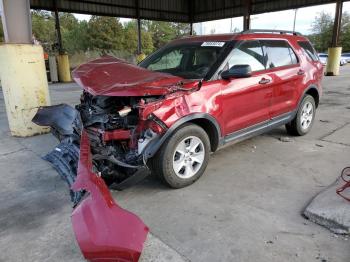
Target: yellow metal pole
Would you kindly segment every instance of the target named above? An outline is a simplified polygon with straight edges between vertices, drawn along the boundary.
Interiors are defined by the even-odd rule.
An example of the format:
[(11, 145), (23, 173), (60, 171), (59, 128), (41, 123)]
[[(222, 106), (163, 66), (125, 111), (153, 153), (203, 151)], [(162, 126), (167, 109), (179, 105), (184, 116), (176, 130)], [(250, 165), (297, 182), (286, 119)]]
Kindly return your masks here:
[(147, 56), (143, 53), (141, 53), (137, 55), (136, 58), (137, 63), (139, 63), (145, 59), (146, 57)]
[(332, 47), (328, 48), (328, 56), (326, 70), (326, 75), (330, 76), (334, 76), (339, 75), (340, 63), (341, 54), (342, 50), (342, 47)]
[(70, 68), (69, 59), (67, 54), (61, 54), (57, 56), (58, 68), (58, 75), (60, 82), (70, 82), (72, 81), (71, 77)]
[(337, 0), (336, 5), (336, 9), (334, 22), (332, 38), (332, 43), (330, 48), (328, 48), (328, 56), (326, 70), (326, 75), (334, 76), (339, 75), (340, 63), (341, 54), (342, 48), (338, 46), (340, 31), (342, 15), (342, 10), (343, 0)]

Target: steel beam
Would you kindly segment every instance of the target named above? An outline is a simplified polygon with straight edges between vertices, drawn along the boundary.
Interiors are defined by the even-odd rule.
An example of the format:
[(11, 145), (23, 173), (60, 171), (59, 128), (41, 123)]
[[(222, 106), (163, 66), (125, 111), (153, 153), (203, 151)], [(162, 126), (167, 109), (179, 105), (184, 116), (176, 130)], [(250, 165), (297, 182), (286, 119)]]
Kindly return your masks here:
[(341, 0), (337, 0), (336, 5), (336, 9), (334, 22), (332, 38), (332, 43), (331, 47), (336, 47), (338, 46), (340, 31), (341, 27), (342, 13), (343, 1)]
[(57, 40), (58, 50), (60, 55), (63, 54), (64, 54), (62, 42), (61, 31), (59, 17), (57, 6), (56, 0), (54, 0), (54, 7), (55, 21), (55, 25)]
[(138, 38), (137, 53), (138, 55), (142, 53), (142, 45), (141, 30), (141, 19), (137, 19), (137, 32)]
[(30, 8), (30, 4), (29, 0), (0, 0), (0, 10), (2, 10), (1, 18), (2, 18), (3, 29), (6, 43), (19, 43), (23, 44), (32, 43), (32, 30)]
[(138, 40), (137, 49), (137, 53), (139, 56), (142, 52), (142, 47), (141, 30), (142, 29), (141, 26), (140, 12), (139, 5), (139, 0), (135, 0), (136, 13), (137, 21), (137, 32)]
[(251, 21), (250, 16), (252, 11), (252, 7), (251, 0), (247, 0), (245, 4), (245, 10), (243, 18), (243, 28), (244, 32), (246, 30), (250, 30), (251, 28)]
[(189, 0), (188, 3), (188, 14), (190, 25), (190, 35), (193, 35), (193, 29), (194, 13), (194, 0)]

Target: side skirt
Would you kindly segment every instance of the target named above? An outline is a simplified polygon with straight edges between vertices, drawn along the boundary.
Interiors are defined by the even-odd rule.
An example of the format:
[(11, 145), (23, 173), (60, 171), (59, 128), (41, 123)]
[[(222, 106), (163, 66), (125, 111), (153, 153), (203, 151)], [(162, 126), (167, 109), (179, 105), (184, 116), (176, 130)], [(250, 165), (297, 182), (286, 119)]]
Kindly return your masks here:
[(220, 145), (222, 146), (228, 143), (236, 143), (250, 138), (261, 134), (271, 130), (277, 127), (285, 124), (291, 121), (295, 116), (297, 112), (298, 111), (293, 111), (282, 115), (260, 123), (234, 132), (222, 138), (221, 141)]

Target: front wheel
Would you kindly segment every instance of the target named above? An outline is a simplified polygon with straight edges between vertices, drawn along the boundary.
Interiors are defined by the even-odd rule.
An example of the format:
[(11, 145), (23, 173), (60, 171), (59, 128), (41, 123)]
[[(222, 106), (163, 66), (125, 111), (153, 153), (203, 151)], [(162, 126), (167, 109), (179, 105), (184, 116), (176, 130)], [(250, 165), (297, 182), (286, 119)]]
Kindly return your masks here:
[(293, 120), (289, 123), (286, 126), (287, 132), (292, 135), (294, 135), (301, 136), (306, 134), (311, 130), (315, 117), (316, 107), (314, 98), (310, 95), (305, 95), (301, 103), (300, 104), (297, 114)]
[(153, 158), (150, 166), (153, 172), (165, 182), (169, 186), (173, 188), (181, 188), (189, 185), (195, 182), (204, 172), (208, 164), (210, 151), (210, 142), (207, 133), (199, 126), (192, 124), (187, 124), (179, 129), (163, 144), (161, 148)]

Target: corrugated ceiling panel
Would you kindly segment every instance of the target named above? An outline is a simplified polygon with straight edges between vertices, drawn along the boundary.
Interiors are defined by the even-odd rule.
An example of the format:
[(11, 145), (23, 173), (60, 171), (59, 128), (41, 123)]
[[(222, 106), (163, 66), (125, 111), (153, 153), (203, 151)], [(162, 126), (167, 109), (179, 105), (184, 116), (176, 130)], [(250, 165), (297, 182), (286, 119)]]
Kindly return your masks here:
[(203, 1), (199, 0), (195, 0), (195, 6), (194, 21), (197, 22), (213, 20), (225, 18), (229, 17), (233, 17), (242, 16), (244, 10), (243, 6), (245, 1), (243, 0), (221, 0), (215, 1), (207, 0)]
[(253, 1), (252, 9), (252, 13), (255, 14), (284, 10), (292, 9), (309, 6), (333, 3), (336, 1), (328, 0), (296, 0), (292, 1), (280, 0), (257, 0)]
[[(192, 17), (192, 22), (199, 22), (226, 18), (242, 16), (245, 11), (246, 0), (138, 0), (140, 10), (139, 14), (142, 19), (171, 21), (178, 22), (190, 22)], [(136, 4), (136, 0), (57, 0), (58, 9), (60, 11), (101, 15), (107, 15), (111, 16), (136, 18), (137, 13), (135, 9)], [(252, 0), (252, 14), (256, 14), (275, 11), (291, 9), (321, 4), (334, 3), (334, 0)], [(31, 7), (35, 9), (40, 9), (53, 10), (53, 0), (31, 0)], [(190, 10), (194, 11), (191, 14)]]
[(139, 0), (140, 13), (140, 17), (146, 19), (163, 20), (168, 21), (189, 22), (188, 9), (188, 0)]
[[(57, 0), (57, 7), (59, 11), (88, 14), (105, 15), (115, 16), (122, 17), (136, 17), (135, 7), (130, 4), (135, 3), (135, 1), (117, 0), (87, 0), (83, 1), (79, 0)], [(53, 0), (31, 0), (31, 7), (35, 9), (39, 9), (54, 10)]]
[[(136, 0), (57, 0), (57, 7), (59, 11), (78, 13), (102, 15), (121, 17), (125, 17), (136, 18), (136, 10), (135, 8)], [(187, 22), (189, 21), (188, 10), (188, 0), (139, 0), (139, 6), (140, 10), (139, 14), (142, 19)], [(54, 10), (53, 0), (31, 0), (31, 8), (38, 9)]]

